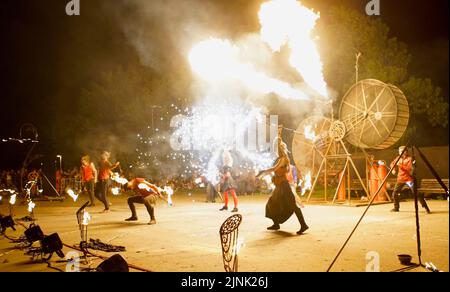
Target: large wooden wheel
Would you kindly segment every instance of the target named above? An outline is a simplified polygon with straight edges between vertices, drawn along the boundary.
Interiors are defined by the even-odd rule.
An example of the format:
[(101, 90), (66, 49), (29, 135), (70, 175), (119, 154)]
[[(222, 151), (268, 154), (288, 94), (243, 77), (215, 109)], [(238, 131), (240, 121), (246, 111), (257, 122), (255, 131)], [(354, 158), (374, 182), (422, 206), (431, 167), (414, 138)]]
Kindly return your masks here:
[(356, 83), (346, 94), (342, 100), (339, 113), (340, 120), (345, 124), (346, 132), (345, 140), (355, 146), (365, 149), (387, 149), (396, 143), (403, 135), (406, 130), (409, 120), (409, 108), (407, 99), (401, 90), (394, 86), (374, 79), (369, 79)]

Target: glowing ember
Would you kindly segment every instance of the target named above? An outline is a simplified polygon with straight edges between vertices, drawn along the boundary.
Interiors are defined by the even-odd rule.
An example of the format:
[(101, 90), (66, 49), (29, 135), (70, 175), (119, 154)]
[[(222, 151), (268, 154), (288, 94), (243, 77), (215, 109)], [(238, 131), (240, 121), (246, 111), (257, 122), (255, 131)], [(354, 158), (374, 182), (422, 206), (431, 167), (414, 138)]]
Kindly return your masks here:
[(28, 204), (28, 212), (31, 213), (35, 207), (36, 206), (34, 202), (30, 201)]
[(270, 46), (273, 51), (279, 51), (285, 45), (289, 45), (291, 50), (290, 63), (299, 73), (308, 85), (324, 97), (328, 97), (327, 86), (324, 80), (323, 73), (323, 64), (320, 58), (317, 47), (312, 37), (312, 32), (320, 15), (305, 7), (299, 2), (295, 0), (273, 0), (262, 5), (259, 14), (259, 18), (261, 26), (261, 38)]
[(233, 45), (227, 40), (223, 40), (215, 38), (211, 38), (200, 43), (193, 47), (189, 55), (189, 61), (194, 72), (198, 74), (204, 79), (212, 83), (217, 82), (236, 79), (242, 82), (249, 89), (259, 93), (266, 94), (274, 93), (286, 99), (303, 100), (309, 100), (309, 97), (303, 92), (294, 88), (287, 83), (270, 77), (263, 73), (257, 71), (249, 65), (240, 63), (238, 59), (239, 49)]
[(312, 126), (306, 126), (304, 129), (304, 134), (306, 139), (309, 140), (314, 141), (316, 139), (316, 135), (314, 131), (312, 130)]
[(11, 205), (15, 205), (16, 201), (16, 196), (18, 195), (15, 194), (11, 196), (9, 202)]
[(312, 177), (311, 172), (308, 172), (306, 176), (305, 175), (304, 187), (303, 185), (301, 196), (304, 196), (306, 192), (306, 191), (310, 191), (312, 187)]
[(71, 189), (69, 189), (66, 191), (69, 196), (75, 201), (73, 202), (76, 202), (78, 198), (78, 195), (74, 194), (76, 193)]
[(89, 213), (85, 211), (83, 214), (83, 220), (82, 225), (86, 226), (88, 225), (90, 220), (91, 220), (91, 217)]
[(116, 196), (120, 194), (121, 189), (119, 187), (115, 187), (111, 189), (112, 194)]

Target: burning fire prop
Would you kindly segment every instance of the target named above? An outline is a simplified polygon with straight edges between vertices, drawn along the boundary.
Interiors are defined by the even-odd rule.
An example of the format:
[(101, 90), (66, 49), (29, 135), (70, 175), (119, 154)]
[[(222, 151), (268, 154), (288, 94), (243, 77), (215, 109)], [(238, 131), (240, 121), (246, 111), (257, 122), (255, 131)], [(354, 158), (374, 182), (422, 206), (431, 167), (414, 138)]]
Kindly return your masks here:
[(66, 192), (73, 200), (75, 202), (77, 201), (78, 197), (77, 193), (76, 195), (75, 193), (72, 189), (68, 189)]
[(15, 194), (11, 195), (11, 196), (9, 201), (10, 205), (15, 205), (16, 201), (16, 196), (18, 195)]
[(312, 176), (310, 170), (305, 177), (305, 181), (303, 183), (302, 191), (301, 196), (304, 196), (306, 192), (311, 190), (312, 186)]
[(111, 189), (112, 194), (115, 196), (121, 195), (120, 194), (121, 188), (119, 187), (115, 187)]
[(33, 213), (33, 210), (35, 207), (36, 206), (34, 202), (30, 201), (28, 204), (28, 211), (29, 213)]

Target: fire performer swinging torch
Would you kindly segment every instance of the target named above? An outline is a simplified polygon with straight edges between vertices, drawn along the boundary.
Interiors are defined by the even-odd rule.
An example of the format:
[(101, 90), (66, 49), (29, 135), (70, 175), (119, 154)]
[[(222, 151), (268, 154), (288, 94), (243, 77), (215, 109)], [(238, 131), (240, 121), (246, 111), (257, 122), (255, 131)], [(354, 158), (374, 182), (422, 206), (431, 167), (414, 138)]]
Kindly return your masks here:
[[(128, 198), (128, 204), (132, 213), (131, 217), (124, 221), (137, 221), (138, 219), (135, 206), (134, 205), (135, 203), (144, 204), (146, 207), (151, 219), (148, 224), (151, 225), (156, 224), (156, 221), (154, 213), (154, 209), (156, 204), (157, 198), (163, 199), (165, 201), (170, 205), (173, 206), (171, 199), (171, 195), (173, 194), (173, 190), (167, 187), (162, 190), (158, 187), (142, 178), (135, 178), (127, 183), (124, 189), (134, 191), (137, 195)], [(163, 196), (162, 192), (168, 193), (168, 200)]]

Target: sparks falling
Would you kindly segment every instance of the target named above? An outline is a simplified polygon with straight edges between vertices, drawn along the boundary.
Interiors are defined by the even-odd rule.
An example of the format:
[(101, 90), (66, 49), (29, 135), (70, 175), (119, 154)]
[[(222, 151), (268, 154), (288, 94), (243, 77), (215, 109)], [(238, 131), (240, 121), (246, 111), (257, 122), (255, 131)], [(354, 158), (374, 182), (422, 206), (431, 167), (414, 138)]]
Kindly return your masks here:
[(302, 5), (299, 1), (293, 0), (273, 0), (262, 5), (259, 14), (259, 18), (261, 26), (261, 37), (263, 41), (267, 43), (274, 52), (280, 51), (283, 46), (288, 45), (291, 51), (290, 64), (295, 68), (306, 83), (323, 97), (328, 98), (328, 93), (327, 86), (324, 80), (323, 71), (323, 65), (315, 42), (312, 36), (312, 32), (320, 15)]

